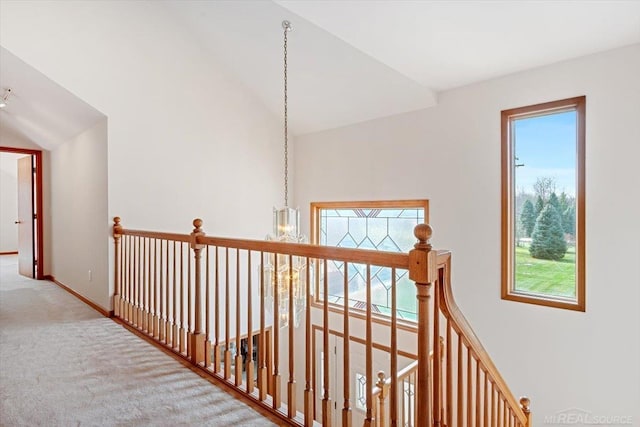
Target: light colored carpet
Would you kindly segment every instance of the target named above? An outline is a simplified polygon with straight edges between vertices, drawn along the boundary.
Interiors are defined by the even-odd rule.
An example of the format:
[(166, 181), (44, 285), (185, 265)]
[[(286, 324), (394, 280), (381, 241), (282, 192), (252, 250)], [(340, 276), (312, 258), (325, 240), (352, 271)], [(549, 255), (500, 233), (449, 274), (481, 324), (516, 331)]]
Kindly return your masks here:
[(275, 425), (248, 406), (191, 371), (172, 358), (109, 319), (104, 317), (51, 282), (30, 280), (17, 275), (17, 256), (0, 256), (0, 426), (260, 426)]

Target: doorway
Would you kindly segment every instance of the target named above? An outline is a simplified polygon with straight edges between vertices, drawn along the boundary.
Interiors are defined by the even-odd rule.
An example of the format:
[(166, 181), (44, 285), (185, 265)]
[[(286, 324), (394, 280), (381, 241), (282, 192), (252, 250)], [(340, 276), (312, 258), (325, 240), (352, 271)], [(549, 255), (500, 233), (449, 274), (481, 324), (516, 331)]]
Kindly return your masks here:
[(18, 229), (18, 240), (17, 244), (19, 273), (24, 276), (40, 280), (44, 279), (43, 244), (43, 203), (42, 150), (37, 150), (7, 147), (0, 147), (0, 153), (7, 153), (24, 154), (24, 156), (18, 159), (17, 195), (18, 199), (18, 216), (13, 220)]

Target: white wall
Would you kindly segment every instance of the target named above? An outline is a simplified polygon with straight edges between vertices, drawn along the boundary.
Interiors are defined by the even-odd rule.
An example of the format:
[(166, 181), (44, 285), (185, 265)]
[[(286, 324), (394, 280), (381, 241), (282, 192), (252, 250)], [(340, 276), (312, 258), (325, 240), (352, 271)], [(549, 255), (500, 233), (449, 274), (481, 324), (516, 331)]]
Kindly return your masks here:
[[(453, 250), (453, 288), (460, 305), (516, 395), (530, 395), (536, 425), (542, 425), (545, 417), (568, 408), (581, 408), (599, 416), (634, 416), (634, 425), (640, 423), (640, 312), (637, 305), (640, 300), (640, 203), (636, 199), (640, 145), (640, 44), (529, 71), (441, 93), (438, 107), (297, 138), (296, 199), (307, 216), (311, 201), (429, 198), (434, 247)], [(581, 313), (500, 300), (500, 110), (570, 97), (587, 95), (586, 224), (587, 312)]]
[(107, 119), (102, 119), (95, 125), (71, 140), (51, 151), (50, 185), (51, 189), (51, 244), (52, 252), (50, 274), (59, 281), (102, 307), (108, 307), (110, 299), (108, 283), (108, 257), (110, 245), (105, 237), (109, 232), (107, 212)]
[(17, 167), (17, 159), (26, 156), (18, 154), (1, 152), (0, 155), (0, 252), (13, 252), (18, 250), (18, 242), (17, 227), (14, 222), (18, 217)]
[[(0, 38), (2, 46), (108, 116), (108, 217), (121, 216), (124, 227), (191, 232), (193, 217), (203, 217), (205, 231), (209, 234), (263, 238), (271, 229), (271, 207), (281, 201), (281, 119), (273, 116), (207, 53), (158, 1), (108, 1), (74, 2), (3, 1), (0, 5)], [(111, 277), (108, 281), (109, 293), (113, 291)], [(109, 236), (104, 233), (105, 242), (111, 245)], [(86, 276), (85, 269), (78, 273)], [(74, 254), (84, 249), (76, 248)]]

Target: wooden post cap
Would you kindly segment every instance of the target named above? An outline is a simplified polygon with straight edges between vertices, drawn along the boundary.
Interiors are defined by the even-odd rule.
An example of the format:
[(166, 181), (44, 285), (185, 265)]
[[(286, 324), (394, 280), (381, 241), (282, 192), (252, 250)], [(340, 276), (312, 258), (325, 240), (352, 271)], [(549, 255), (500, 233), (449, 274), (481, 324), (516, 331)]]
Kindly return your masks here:
[(418, 243), (413, 246), (417, 249), (431, 249), (431, 245), (429, 244), (429, 240), (432, 236), (433, 230), (431, 226), (427, 224), (418, 224), (414, 229), (414, 236), (418, 239)]
[(197, 218), (193, 220), (193, 224), (194, 228), (193, 232), (196, 233), (202, 232), (201, 226), (202, 228), (203, 223), (202, 219)]
[(384, 371), (380, 371), (377, 373), (378, 381), (376, 385), (381, 388), (384, 385), (385, 381), (386, 380)]
[(118, 235), (122, 233), (123, 228), (120, 223), (121, 222), (121, 218), (117, 216), (113, 218), (114, 225), (113, 226), (114, 237), (115, 235), (116, 239), (118, 239)]
[(527, 397), (521, 397), (519, 401), (525, 414), (529, 414), (530, 412), (529, 406), (530, 404), (530, 399)]

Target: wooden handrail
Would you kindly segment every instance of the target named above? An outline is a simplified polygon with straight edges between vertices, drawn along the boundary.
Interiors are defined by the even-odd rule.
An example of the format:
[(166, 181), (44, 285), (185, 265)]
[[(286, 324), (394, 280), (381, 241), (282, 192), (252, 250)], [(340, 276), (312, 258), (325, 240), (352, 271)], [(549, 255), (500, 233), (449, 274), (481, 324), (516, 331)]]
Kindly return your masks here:
[(454, 330), (462, 336), (463, 340), (468, 346), (484, 368), (487, 373), (492, 379), (497, 389), (505, 398), (514, 412), (519, 422), (526, 426), (528, 425), (528, 414), (523, 409), (525, 406), (528, 412), (529, 399), (524, 397), (518, 401), (503, 378), (472, 328), (455, 301), (451, 287), (451, 253), (439, 253), (438, 258), (439, 270), (444, 272), (444, 280), (439, 280), (440, 292), (440, 309), (445, 317), (450, 321)]
[[(242, 239), (208, 236), (197, 236), (196, 244), (224, 247), (234, 249), (258, 251), (303, 257), (307, 257), (311, 259), (325, 259), (338, 260), (353, 263), (369, 263), (381, 267), (393, 267), (403, 269), (408, 269), (408, 254), (403, 253), (332, 247), (302, 243), (289, 243), (248, 239)], [(192, 235), (185, 234), (125, 229), (121, 227), (118, 234), (186, 242), (192, 242)]]

